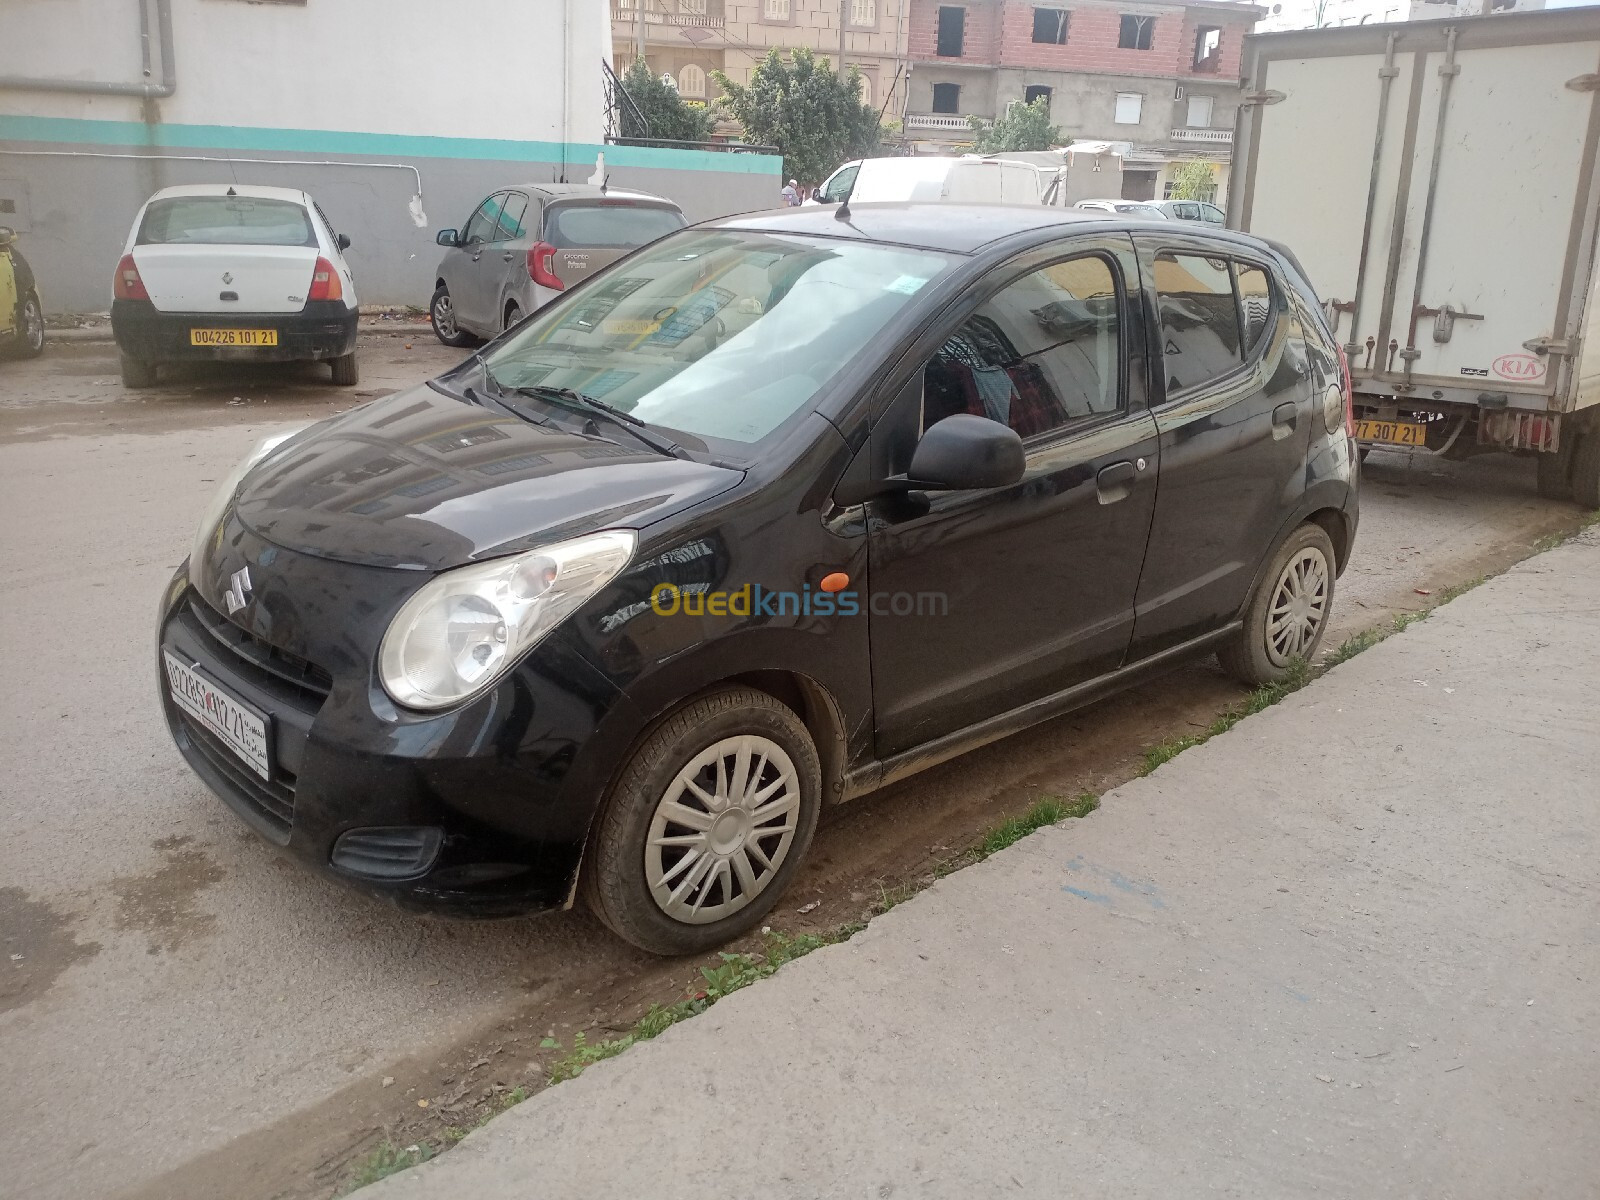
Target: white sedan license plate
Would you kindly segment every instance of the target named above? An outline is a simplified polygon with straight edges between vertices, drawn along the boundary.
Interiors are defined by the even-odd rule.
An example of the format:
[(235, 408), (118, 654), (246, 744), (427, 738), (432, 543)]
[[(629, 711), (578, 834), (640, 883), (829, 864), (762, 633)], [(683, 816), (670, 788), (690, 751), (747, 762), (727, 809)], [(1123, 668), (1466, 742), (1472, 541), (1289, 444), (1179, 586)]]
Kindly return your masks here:
[(266, 718), (208, 680), (169, 652), (163, 651), (171, 695), (178, 704), (220, 740), (264, 780), (270, 778)]

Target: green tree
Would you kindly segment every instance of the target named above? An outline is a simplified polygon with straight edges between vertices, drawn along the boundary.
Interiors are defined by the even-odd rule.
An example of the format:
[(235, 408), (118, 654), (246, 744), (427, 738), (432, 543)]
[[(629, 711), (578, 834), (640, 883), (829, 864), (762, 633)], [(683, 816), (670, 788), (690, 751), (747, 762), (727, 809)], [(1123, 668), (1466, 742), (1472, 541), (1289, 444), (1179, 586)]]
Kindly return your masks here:
[(748, 86), (735, 83), (720, 70), (712, 74), (725, 94), (718, 105), (742, 125), (747, 141), (776, 147), (784, 158), (784, 176), (809, 184), (821, 181), (843, 161), (872, 155), (882, 139), (876, 111), (860, 102), (860, 74), (853, 68), (841, 79), (828, 59), (818, 60), (809, 48), (796, 48), (786, 63), (775, 48), (753, 69)]
[(975, 133), (974, 148), (979, 154), (1012, 151), (1043, 151), (1069, 144), (1070, 139), (1064, 139), (1060, 128), (1049, 121), (1049, 100), (1041, 97), (1029, 104), (1013, 103), (999, 119), (991, 122), (978, 117), (969, 117), (968, 121)]
[(1189, 200), (1211, 200), (1216, 194), (1215, 169), (1211, 163), (1196, 159), (1186, 161), (1176, 166), (1171, 173), (1171, 187), (1170, 199)]
[(621, 114), (621, 134), (625, 137), (645, 137), (684, 141), (705, 141), (709, 139), (714, 125), (714, 118), (707, 107), (691, 105), (683, 100), (676, 89), (656, 76), (642, 58), (637, 58), (628, 69), (620, 82), (647, 123), (648, 129), (641, 127), (633, 112), (624, 105)]

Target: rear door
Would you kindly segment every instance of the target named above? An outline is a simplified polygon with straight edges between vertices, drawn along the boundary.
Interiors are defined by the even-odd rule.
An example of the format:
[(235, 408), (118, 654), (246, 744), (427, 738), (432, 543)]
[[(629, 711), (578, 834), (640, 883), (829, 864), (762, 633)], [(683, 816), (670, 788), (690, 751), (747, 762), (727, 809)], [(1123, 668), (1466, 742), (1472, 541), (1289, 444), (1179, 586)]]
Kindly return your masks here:
[(1161, 322), (1153, 338), (1155, 385), (1165, 389), (1153, 412), (1160, 432), (1160, 478), (1149, 547), (1138, 593), (1134, 658), (1157, 652), (1225, 625), (1241, 608), (1255, 572), (1304, 491), (1313, 406), (1313, 387), (1301, 337), (1281, 281), (1266, 262), (1184, 232), (1175, 222), (1166, 231), (1135, 235), (1148, 303)]
[(637, 248), (683, 227), (687, 223), (679, 210), (668, 205), (642, 203), (617, 197), (551, 202), (544, 207), (542, 240), (555, 248), (553, 259), (554, 273), (568, 289)]
[(303, 203), (276, 198), (212, 195), (155, 198), (146, 206), (131, 253), (155, 309), (167, 312), (266, 314), (299, 312), (306, 302), (314, 265), (321, 251), (312, 216)]
[[(492, 310), (503, 329), (514, 297), (519, 296), (528, 280), (527, 249), (531, 241), (525, 237), (525, 225), (529, 210), (528, 196), (523, 192), (512, 190), (505, 193), (491, 242), (484, 252), (485, 274), (492, 277)], [(527, 315), (526, 301), (515, 300), (520, 315)]]

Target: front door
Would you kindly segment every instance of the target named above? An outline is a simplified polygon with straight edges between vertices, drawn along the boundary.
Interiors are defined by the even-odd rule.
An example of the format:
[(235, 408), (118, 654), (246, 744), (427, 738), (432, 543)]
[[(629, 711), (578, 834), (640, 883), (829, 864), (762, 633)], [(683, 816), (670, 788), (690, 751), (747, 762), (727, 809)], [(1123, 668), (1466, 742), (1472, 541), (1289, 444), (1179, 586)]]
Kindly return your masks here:
[[(1019, 484), (992, 491), (950, 492), (875, 502), (869, 506), (870, 584), (868, 602), (878, 756), (887, 757), (1119, 667), (1133, 628), (1133, 605), (1155, 498), (1157, 438), (1154, 422), (1145, 408), (1136, 264), (1126, 237), (1073, 241), (1071, 256), (1031, 255), (1026, 268), (1002, 268), (979, 290), (990, 294), (950, 331), (913, 384), (873, 428), (873, 443), (897, 446), (905, 460), (921, 431), (952, 413), (972, 413), (1005, 422), (1024, 438), (1026, 474)], [(889, 464), (904, 472), (910, 461)]]
[(1268, 264), (1198, 236), (1164, 232), (1160, 235), (1139, 235), (1141, 266), (1161, 322), (1155, 359), (1165, 364), (1165, 396), (1153, 408), (1161, 436), (1159, 491), (1146, 568), (1139, 590), (1135, 657), (1155, 652), (1225, 625), (1241, 610), (1254, 576), (1304, 490), (1314, 397), (1302, 334), (1280, 280)]
[(483, 201), (462, 231), (458, 248), (447, 255), (446, 282), (454, 301), (458, 323), (483, 336), (493, 336), (500, 328), (498, 316), (495, 312), (498, 258), (488, 256), (497, 235), (505, 192), (493, 194)]

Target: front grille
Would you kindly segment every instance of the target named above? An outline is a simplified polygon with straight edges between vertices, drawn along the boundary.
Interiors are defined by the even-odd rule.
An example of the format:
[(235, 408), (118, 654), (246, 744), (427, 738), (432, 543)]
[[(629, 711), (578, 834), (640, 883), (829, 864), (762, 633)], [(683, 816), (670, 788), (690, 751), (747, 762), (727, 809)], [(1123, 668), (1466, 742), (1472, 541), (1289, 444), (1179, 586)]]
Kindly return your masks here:
[(188, 607), (200, 628), (229, 655), (241, 659), (251, 667), (294, 689), (315, 711), (331, 692), (332, 680), (328, 672), (309, 661), (275, 647), (263, 639), (229, 622), (191, 591), (188, 598)]
[(276, 769), (276, 778), (270, 781), (264, 780), (237, 758), (235, 754), (211, 733), (181, 710), (173, 706), (178, 718), (178, 728), (192, 753), (221, 778), (227, 789), (223, 794), (245, 818), (258, 826), (263, 834), (279, 844), (287, 844), (293, 824), (296, 776), (280, 767)]

